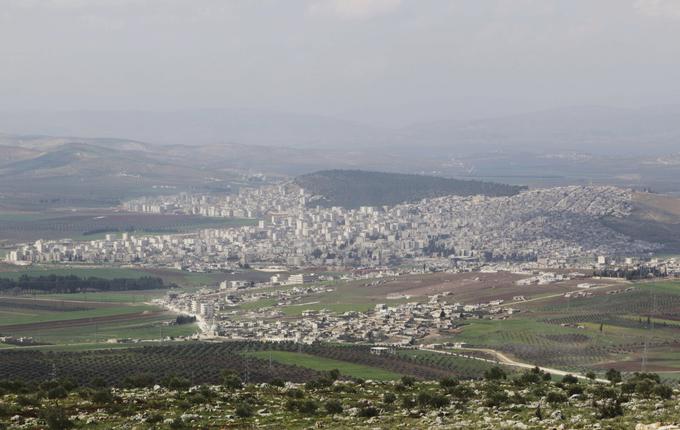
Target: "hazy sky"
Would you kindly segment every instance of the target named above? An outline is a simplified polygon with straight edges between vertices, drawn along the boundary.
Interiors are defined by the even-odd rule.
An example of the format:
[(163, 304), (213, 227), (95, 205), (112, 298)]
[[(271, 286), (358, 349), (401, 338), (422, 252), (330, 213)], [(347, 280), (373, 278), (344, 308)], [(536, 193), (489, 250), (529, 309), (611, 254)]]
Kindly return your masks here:
[(573, 105), (592, 104), (627, 106), (680, 103), (680, 0), (0, 0), (0, 109), (174, 109), (208, 107), (245, 107), (320, 114), (389, 125), (448, 118), (463, 119)]

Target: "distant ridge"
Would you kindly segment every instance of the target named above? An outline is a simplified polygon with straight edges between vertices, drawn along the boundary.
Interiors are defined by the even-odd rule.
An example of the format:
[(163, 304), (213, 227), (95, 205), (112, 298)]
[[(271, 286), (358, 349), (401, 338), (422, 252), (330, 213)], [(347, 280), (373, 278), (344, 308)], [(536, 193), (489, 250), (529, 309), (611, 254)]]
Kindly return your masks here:
[(431, 176), (356, 170), (325, 170), (299, 176), (294, 182), (315, 197), (308, 204), (328, 207), (333, 206), (340, 206), (348, 208), (356, 208), (362, 206), (394, 205), (399, 203), (416, 201), (421, 199), (451, 195), (467, 196), (474, 195), (497, 196), (507, 196), (516, 195), (527, 187), (471, 180), (462, 180)]

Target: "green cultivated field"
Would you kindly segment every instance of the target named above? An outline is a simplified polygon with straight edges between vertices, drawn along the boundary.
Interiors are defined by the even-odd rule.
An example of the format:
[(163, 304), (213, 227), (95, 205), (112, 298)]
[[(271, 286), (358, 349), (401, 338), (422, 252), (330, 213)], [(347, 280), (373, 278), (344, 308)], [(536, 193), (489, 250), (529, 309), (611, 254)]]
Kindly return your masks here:
[(560, 297), (529, 303), (514, 305), (522, 311), (506, 320), (468, 320), (458, 333), (437, 337), (431, 342), (464, 342), (472, 346), (500, 350), (517, 359), (524, 362), (582, 372), (592, 369), (604, 370), (612, 366), (629, 372), (642, 370), (642, 352), (646, 342), (650, 348), (647, 369), (653, 371), (680, 371), (680, 357), (677, 353), (675, 343), (680, 336), (680, 282), (657, 282), (625, 285), (610, 288), (620, 290), (633, 286), (633, 291), (608, 294), (603, 291), (597, 291), (590, 297), (568, 299)]
[(94, 302), (119, 303), (126, 303), (139, 304), (151, 301), (156, 298), (162, 297), (166, 294), (166, 290), (141, 290), (139, 291), (102, 292), (52, 294), (40, 295), (39, 298), (45, 298), (57, 300), (64, 300)]
[[(461, 357), (420, 350), (400, 350), (397, 354), (403, 357), (408, 357), (422, 363), (430, 364), (434, 364), (445, 367), (464, 377), (478, 377), (484, 374), (484, 372), (494, 366), (494, 364), (480, 360)], [(511, 367), (504, 367), (504, 370), (509, 373), (515, 372), (515, 369)], [(463, 350), (459, 353), (465, 353)]]
[(374, 380), (394, 380), (399, 379), (401, 375), (381, 369), (373, 367), (336, 360), (301, 353), (282, 351), (259, 351), (247, 353), (258, 358), (267, 360), (271, 357), (272, 360), (280, 363), (304, 367), (319, 371), (329, 371), (337, 368), (343, 375), (359, 378)]
[(29, 324), (51, 322), (66, 321), (76, 319), (106, 317), (124, 314), (133, 314), (153, 311), (158, 309), (148, 305), (94, 307), (86, 310), (76, 310), (72, 311), (67, 308), (60, 310), (60, 307), (63, 301), (55, 300), (53, 303), (54, 309), (49, 311), (17, 308), (15, 311), (4, 307), (0, 308), (0, 331), (5, 326), (19, 324)]
[(280, 309), (286, 316), (298, 316), (307, 310), (317, 310), (326, 309), (335, 313), (342, 313), (352, 311), (364, 312), (374, 307), (375, 306), (372, 304), (342, 303), (329, 303), (325, 301), (318, 303), (313, 303), (287, 306)]
[(155, 306), (143, 303), (166, 292), (162, 291), (135, 291), (133, 292), (113, 292), (40, 295), (33, 297), (0, 297), (0, 334), (5, 335), (32, 337), (38, 342), (56, 344), (93, 343), (101, 342), (114, 338), (151, 339), (193, 335), (198, 327), (194, 324), (180, 325), (167, 325), (177, 316)]

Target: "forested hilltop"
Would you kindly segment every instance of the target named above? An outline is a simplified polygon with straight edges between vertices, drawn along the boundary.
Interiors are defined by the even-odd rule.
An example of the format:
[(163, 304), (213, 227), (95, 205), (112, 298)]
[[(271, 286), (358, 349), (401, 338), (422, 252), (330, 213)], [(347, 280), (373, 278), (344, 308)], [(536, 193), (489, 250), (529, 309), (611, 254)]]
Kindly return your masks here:
[(338, 206), (349, 208), (356, 208), (362, 206), (372, 206), (391, 205), (423, 199), (448, 195), (468, 196), (473, 195), (498, 196), (509, 196), (516, 195), (527, 187), (471, 180), (462, 180), (431, 176), (354, 170), (328, 170), (303, 175), (296, 178), (295, 183), (316, 197), (308, 203), (312, 206), (320, 205), (325, 207)]

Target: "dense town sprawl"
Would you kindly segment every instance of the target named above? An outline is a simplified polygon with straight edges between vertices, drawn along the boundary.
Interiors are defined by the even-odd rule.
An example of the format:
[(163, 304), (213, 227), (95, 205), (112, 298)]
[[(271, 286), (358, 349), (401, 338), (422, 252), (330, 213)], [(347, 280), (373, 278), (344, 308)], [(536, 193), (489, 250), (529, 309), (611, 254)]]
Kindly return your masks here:
[(658, 244), (632, 239), (609, 228), (600, 221), (604, 217), (624, 218), (631, 213), (631, 191), (605, 186), (575, 186), (527, 191), (511, 197), (441, 197), (387, 207), (325, 208), (310, 206), (314, 198), (292, 184), (243, 189), (236, 195), (219, 196), (187, 195), (147, 198), (127, 202), (122, 206), (128, 211), (149, 213), (190, 214), (218, 217), (246, 217), (260, 220), (257, 226), (203, 229), (195, 233), (137, 236), (125, 233), (86, 242), (69, 240), (39, 241), (21, 246), (8, 254), (7, 261), (15, 263), (83, 263), (136, 264), (151, 267), (167, 267), (195, 271), (234, 269), (246, 265), (257, 268), (272, 266), (299, 267), (335, 266), (340, 267), (376, 267), (426, 263), (438, 267), (462, 266), (482, 262), (538, 262), (543, 267), (582, 267), (594, 263), (597, 256), (640, 256), (659, 248)]

